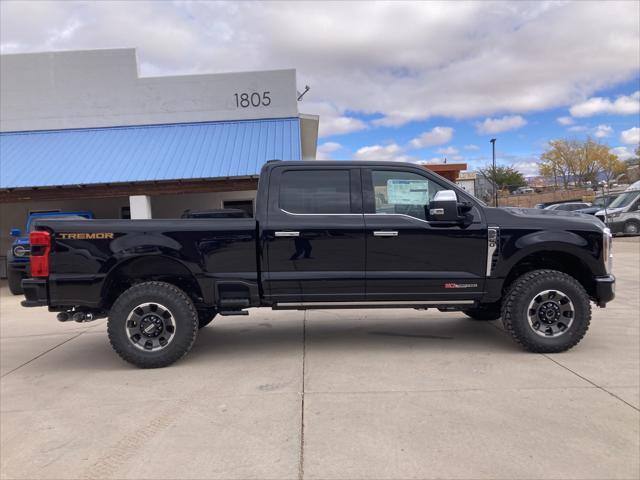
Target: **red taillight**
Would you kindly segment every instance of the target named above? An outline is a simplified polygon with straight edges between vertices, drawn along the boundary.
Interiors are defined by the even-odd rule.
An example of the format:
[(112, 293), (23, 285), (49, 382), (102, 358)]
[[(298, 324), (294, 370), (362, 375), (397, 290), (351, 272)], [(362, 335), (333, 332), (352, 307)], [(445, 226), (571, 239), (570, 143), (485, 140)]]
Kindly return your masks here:
[(48, 231), (34, 231), (30, 233), (30, 243), (31, 253), (30, 257), (31, 269), (31, 277), (48, 277), (49, 273), (49, 257), (51, 246), (51, 238)]

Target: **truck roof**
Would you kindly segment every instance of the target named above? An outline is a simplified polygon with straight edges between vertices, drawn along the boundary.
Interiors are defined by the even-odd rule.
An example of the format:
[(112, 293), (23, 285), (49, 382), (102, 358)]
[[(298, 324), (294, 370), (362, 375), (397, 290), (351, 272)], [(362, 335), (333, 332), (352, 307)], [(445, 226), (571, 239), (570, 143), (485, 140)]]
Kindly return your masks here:
[(424, 168), (424, 165), (416, 163), (392, 161), (364, 160), (271, 160), (265, 163), (265, 167), (269, 167), (283, 165), (285, 164), (289, 166), (350, 166), (354, 167), (373, 166), (407, 166), (419, 168)]

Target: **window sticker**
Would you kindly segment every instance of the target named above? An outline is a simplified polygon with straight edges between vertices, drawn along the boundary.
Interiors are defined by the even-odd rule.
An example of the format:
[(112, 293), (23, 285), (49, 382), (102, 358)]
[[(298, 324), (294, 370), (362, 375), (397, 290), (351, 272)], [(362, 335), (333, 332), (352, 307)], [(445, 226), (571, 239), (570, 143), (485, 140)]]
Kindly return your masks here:
[(428, 205), (428, 182), (419, 180), (388, 179), (387, 184), (388, 203), (398, 205)]

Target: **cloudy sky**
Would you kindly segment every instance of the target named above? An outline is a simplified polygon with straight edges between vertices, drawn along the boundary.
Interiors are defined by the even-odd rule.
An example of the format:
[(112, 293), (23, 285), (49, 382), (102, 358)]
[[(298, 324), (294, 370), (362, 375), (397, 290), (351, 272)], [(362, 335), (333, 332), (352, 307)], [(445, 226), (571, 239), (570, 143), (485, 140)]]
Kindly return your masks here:
[(589, 135), (607, 144), (625, 159), (640, 141), (640, 1), (473, 2), (355, 3), (272, 2), (118, 1), (52, 2), (3, 0), (0, 4), (0, 46), (2, 53), (136, 46), (142, 75), (159, 75), (296, 68), (300, 90), (307, 84), (312, 88), (300, 105), (300, 111), (321, 115), (319, 154), (322, 158), (341, 158), (465, 161), (472, 168), (486, 164), (490, 157), (490, 139), (496, 136), (500, 163), (514, 164), (527, 174), (536, 174), (536, 159), (550, 138), (583, 138)]

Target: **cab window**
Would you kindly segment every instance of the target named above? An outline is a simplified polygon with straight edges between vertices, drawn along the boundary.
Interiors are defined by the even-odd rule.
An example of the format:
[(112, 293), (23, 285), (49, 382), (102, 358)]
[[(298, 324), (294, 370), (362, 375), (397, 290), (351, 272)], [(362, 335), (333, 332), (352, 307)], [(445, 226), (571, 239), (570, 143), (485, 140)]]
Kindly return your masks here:
[(350, 175), (349, 170), (288, 170), (283, 173), (280, 181), (279, 208), (289, 213), (302, 214), (345, 214), (351, 212)]
[(436, 193), (445, 188), (425, 177), (412, 172), (383, 170), (372, 170), (372, 177), (376, 214), (402, 214), (414, 217), (426, 221), (426, 211)]

